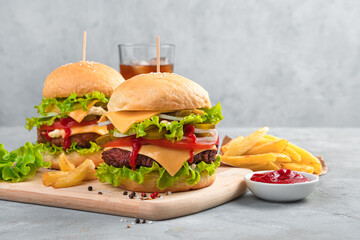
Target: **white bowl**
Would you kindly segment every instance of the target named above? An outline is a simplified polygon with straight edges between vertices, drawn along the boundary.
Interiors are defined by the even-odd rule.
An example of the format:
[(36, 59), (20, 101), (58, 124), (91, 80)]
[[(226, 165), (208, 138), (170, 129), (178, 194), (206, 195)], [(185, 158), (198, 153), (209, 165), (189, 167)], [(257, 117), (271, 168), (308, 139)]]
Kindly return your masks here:
[(302, 199), (306, 197), (312, 193), (319, 179), (317, 175), (301, 172), (296, 172), (308, 178), (310, 182), (299, 183), (289, 184), (278, 184), (266, 183), (258, 182), (250, 180), (253, 174), (259, 174), (268, 172), (272, 172), (273, 170), (267, 171), (261, 171), (250, 173), (245, 176), (245, 180), (248, 187), (252, 193), (256, 196), (265, 200), (277, 202), (289, 202), (296, 201)]

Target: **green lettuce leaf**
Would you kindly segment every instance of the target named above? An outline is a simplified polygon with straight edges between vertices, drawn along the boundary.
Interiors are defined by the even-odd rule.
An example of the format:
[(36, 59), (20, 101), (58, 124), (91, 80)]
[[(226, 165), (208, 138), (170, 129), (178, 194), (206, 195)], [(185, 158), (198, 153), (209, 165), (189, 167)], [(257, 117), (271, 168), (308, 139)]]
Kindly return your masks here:
[[(77, 143), (75, 142), (71, 144), (70, 148), (66, 149), (66, 151), (64, 152), (68, 153), (75, 151), (79, 153), (81, 155), (93, 153), (101, 150), (101, 147), (95, 143), (94, 142), (90, 142), (91, 145), (90, 148), (85, 148), (77, 146)], [(61, 153), (65, 151), (62, 149), (64, 148), (55, 145), (51, 145), (48, 141), (46, 144), (42, 143), (37, 144), (41, 152), (46, 152), (52, 155), (56, 155)]]
[[(67, 117), (67, 114), (77, 109), (81, 108), (87, 112), (87, 106), (90, 102), (94, 100), (98, 100), (105, 104), (109, 102), (109, 98), (105, 97), (104, 93), (99, 93), (101, 92), (93, 91), (95, 92), (89, 93), (82, 97), (78, 97), (74, 92), (67, 98), (43, 98), (41, 104), (35, 107), (40, 115), (39, 117), (26, 118), (27, 122), (25, 128), (30, 130), (34, 127), (39, 127), (43, 125), (53, 125), (54, 121), (58, 119)], [(45, 113), (46, 109), (51, 106), (55, 106), (61, 113), (59, 114), (49, 113)]]
[(220, 158), (221, 157), (217, 156), (216, 160), (210, 164), (206, 164), (205, 162), (200, 162), (193, 170), (191, 167), (186, 161), (180, 170), (173, 176), (170, 175), (165, 169), (166, 168), (160, 167), (154, 160), (152, 167), (141, 167), (133, 171), (132, 169), (126, 167), (118, 168), (103, 163), (98, 166), (96, 175), (98, 178), (101, 183), (107, 182), (114, 186), (118, 186), (121, 182), (123, 180), (128, 178), (133, 181), (139, 184), (143, 183), (147, 175), (156, 174), (159, 176), (157, 183), (157, 187), (160, 189), (165, 189), (173, 186), (175, 182), (180, 180), (185, 181), (190, 185), (194, 185), (199, 182), (202, 174), (213, 175), (220, 164)]
[(151, 126), (157, 126), (160, 133), (164, 127), (169, 133), (165, 135), (166, 139), (171, 140), (173, 143), (175, 140), (180, 141), (184, 134), (183, 130), (183, 126), (186, 124), (211, 123), (216, 124), (220, 122), (223, 118), (221, 111), (221, 106), (219, 102), (218, 104), (211, 108), (203, 108), (204, 114), (198, 115), (192, 114), (179, 121), (172, 121), (169, 123), (159, 122), (159, 117), (155, 116), (149, 119), (147, 119), (142, 122), (133, 124), (130, 128), (126, 134), (128, 135), (136, 133), (136, 137), (142, 137), (147, 135), (145, 129)]
[(33, 177), (39, 168), (43, 167), (47, 168), (50, 167), (50, 162), (44, 162), (42, 155), (38, 146), (28, 142), (23, 146), (9, 153), (5, 148), (4, 150), (4, 145), (0, 143), (0, 180), (15, 182), (20, 182), (27, 178)]

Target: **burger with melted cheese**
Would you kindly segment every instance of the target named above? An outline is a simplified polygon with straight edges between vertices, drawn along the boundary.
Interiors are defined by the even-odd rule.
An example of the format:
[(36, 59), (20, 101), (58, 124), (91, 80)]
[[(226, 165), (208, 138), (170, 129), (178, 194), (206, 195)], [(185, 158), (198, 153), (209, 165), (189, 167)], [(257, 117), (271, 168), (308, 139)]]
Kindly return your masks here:
[(42, 152), (45, 161), (51, 162), (51, 168), (59, 169), (59, 154), (65, 152), (67, 158), (77, 166), (81, 164), (85, 159), (92, 159), (96, 165), (103, 162), (101, 157), (102, 149), (95, 141), (98, 137), (108, 134), (107, 127), (98, 127), (97, 122), (102, 115), (107, 112), (107, 106), (109, 98), (117, 86), (124, 81), (123, 77), (114, 69), (103, 64), (86, 61), (68, 64), (56, 69), (48, 75), (43, 88), (43, 98), (41, 104), (35, 107), (40, 115), (27, 120), (26, 128), (30, 131), (33, 127), (37, 127), (37, 142)]
[(184, 77), (171, 73), (150, 73), (135, 76), (121, 84), (114, 92), (108, 104), (108, 113), (104, 114), (100, 120), (99, 126), (107, 126), (109, 133), (97, 139), (97, 143), (104, 148), (102, 155), (104, 162), (98, 166), (96, 174), (100, 181), (109, 183), (127, 190), (145, 192), (163, 192), (168, 191), (177, 192), (203, 188), (212, 184), (215, 179), (215, 171), (220, 163), (220, 159), (217, 155), (218, 135), (215, 125), (223, 119), (220, 104), (211, 107), (208, 92), (198, 84)]

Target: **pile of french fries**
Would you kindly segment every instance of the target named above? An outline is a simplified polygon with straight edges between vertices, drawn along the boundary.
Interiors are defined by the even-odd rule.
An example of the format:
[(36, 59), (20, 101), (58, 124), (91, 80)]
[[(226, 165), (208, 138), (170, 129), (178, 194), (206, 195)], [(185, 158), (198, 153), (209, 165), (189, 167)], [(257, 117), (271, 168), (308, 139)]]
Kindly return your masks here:
[(45, 186), (51, 186), (55, 188), (64, 188), (73, 186), (81, 184), (83, 181), (96, 179), (95, 173), (96, 173), (95, 169), (95, 165), (92, 160), (88, 159), (81, 164), (77, 167), (67, 159), (64, 153), (62, 153), (59, 159), (60, 171), (50, 172), (45, 172), (42, 177), (42, 181)]
[(316, 174), (320, 174), (322, 170), (322, 165), (318, 158), (317, 158), (307, 151), (289, 142), (285, 139), (281, 139), (271, 135), (266, 135), (270, 128), (264, 127), (257, 130), (246, 137), (240, 136), (232, 140), (221, 147), (222, 154), (221, 159), (222, 162), (237, 167), (248, 168), (254, 171), (269, 170), (277, 170), (283, 168), (298, 171)]

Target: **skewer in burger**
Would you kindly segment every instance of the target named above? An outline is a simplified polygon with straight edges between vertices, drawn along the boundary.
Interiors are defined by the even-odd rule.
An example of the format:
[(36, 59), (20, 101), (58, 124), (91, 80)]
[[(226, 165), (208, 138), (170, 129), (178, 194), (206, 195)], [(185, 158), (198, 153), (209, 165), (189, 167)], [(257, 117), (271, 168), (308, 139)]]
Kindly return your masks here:
[(99, 125), (108, 127), (110, 133), (97, 139), (97, 144), (105, 148), (102, 156), (104, 161), (97, 169), (97, 176), (101, 182), (106, 182), (127, 190), (145, 192), (163, 192), (168, 191), (177, 192), (203, 188), (212, 184), (215, 179), (215, 171), (220, 163), (220, 159), (217, 155), (218, 135), (215, 125), (223, 119), (220, 103), (212, 108), (208, 93), (198, 84), (184, 77), (171, 73), (150, 73), (135, 76), (120, 85), (114, 92), (108, 104), (109, 112), (102, 116)]
[(67, 158), (77, 166), (87, 159), (92, 159), (96, 165), (103, 162), (101, 157), (102, 149), (95, 141), (98, 137), (108, 134), (107, 127), (98, 127), (97, 122), (102, 115), (107, 111), (107, 106), (109, 98), (117, 86), (124, 81), (123, 77), (114, 69), (103, 64), (86, 61), (68, 64), (56, 69), (48, 75), (43, 88), (43, 98), (41, 104), (35, 107), (40, 115), (27, 120), (26, 128), (30, 131), (33, 127), (37, 127), (37, 142), (42, 152), (45, 161), (51, 162), (51, 168), (59, 169), (59, 154), (65, 152)]

